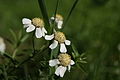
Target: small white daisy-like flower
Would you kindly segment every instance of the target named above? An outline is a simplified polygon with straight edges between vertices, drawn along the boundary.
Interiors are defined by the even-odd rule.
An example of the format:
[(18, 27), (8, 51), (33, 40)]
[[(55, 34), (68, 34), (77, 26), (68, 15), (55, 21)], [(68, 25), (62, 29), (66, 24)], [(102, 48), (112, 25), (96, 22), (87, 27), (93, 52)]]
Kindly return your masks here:
[(118, 49), (120, 52), (120, 44), (118, 44)]
[(63, 32), (55, 32), (54, 34), (50, 35), (46, 35), (45, 38), (46, 40), (50, 40), (54, 39), (54, 41), (49, 47), (49, 48), (54, 49), (57, 47), (58, 43), (60, 44), (60, 52), (62, 53), (66, 53), (67, 51), (65, 44), (68, 45), (72, 44), (71, 43), (68, 39), (67, 41), (66, 38)]
[(44, 21), (42, 19), (38, 18), (33, 18), (32, 20), (25, 18), (23, 18), (22, 21), (23, 25), (24, 23), (24, 28), (28, 28), (26, 30), (26, 32), (31, 32), (35, 30), (36, 28), (35, 35), (37, 38), (41, 38), (43, 36), (44, 38), (45, 34), (46, 33), (47, 33), (46, 29), (44, 27)]
[[(57, 76), (63, 77), (68, 67), (68, 70), (70, 73), (71, 65), (74, 65), (75, 63), (72, 59), (71, 61), (71, 56), (66, 53), (61, 53), (58, 57), (58, 59), (54, 59), (49, 61), (49, 66), (54, 67), (52, 66), (57, 66), (57, 67), (55, 73)], [(60, 65), (58, 66), (56, 65)]]
[(63, 18), (60, 14), (56, 14), (55, 18), (53, 17), (51, 17), (51, 20), (55, 20), (55, 21), (57, 25), (58, 29), (61, 29), (63, 24)]
[(3, 38), (0, 37), (0, 52), (3, 52), (1, 53), (5, 52), (6, 47), (4, 42)]

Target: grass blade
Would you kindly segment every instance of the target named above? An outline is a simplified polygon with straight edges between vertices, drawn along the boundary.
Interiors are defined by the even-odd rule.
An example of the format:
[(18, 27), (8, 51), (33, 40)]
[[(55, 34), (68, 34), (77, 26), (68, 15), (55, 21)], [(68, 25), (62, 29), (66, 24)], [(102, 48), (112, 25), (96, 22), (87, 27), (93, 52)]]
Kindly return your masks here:
[[(60, 0), (57, 0), (56, 6), (54, 14), (54, 18), (56, 18), (56, 14), (58, 9), (59, 3)], [(55, 22), (55, 19), (54, 20)]]
[(50, 28), (50, 27), (48, 15), (46, 7), (45, 0), (38, 0), (39, 6), (40, 7), (43, 18), (43, 19), (45, 23), (45, 27), (47, 30), (49, 34), (51, 29)]
[(75, 8), (77, 3), (78, 3), (79, 0), (75, 0), (75, 1), (72, 6), (68, 15), (65, 21), (64, 27), (65, 26), (69, 19), (72, 13)]

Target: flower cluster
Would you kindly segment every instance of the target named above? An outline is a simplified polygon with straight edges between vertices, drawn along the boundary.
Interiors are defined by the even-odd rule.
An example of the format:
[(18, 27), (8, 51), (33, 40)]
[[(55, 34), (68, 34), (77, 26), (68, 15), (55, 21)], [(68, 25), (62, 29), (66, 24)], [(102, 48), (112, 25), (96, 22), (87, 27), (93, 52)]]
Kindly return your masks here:
[[(23, 17), (22, 22), (24, 26), (25, 29), (26, 27), (26, 32), (31, 32), (35, 30), (35, 34), (36, 38), (39, 38), (44, 37), (46, 41), (47, 40), (51, 40), (54, 42), (48, 47), (51, 49), (55, 49), (59, 44), (60, 46), (60, 54), (59, 54), (57, 59), (54, 59), (49, 61), (49, 65), (53, 67), (54, 66), (58, 66), (58, 65), (60, 66), (56, 68), (55, 74), (58, 76), (63, 77), (65, 72), (66, 72), (68, 66), (68, 71), (70, 71), (71, 65), (74, 65), (75, 63), (72, 59), (71, 61), (71, 57), (68, 53), (67, 55), (67, 50), (66, 45), (70, 45), (71, 43), (71, 41), (66, 39), (66, 37), (64, 33), (59, 31), (56, 31), (54, 28), (53, 31), (52, 35), (47, 35), (47, 32), (44, 26), (44, 21), (40, 18), (33, 18), (32, 20), (25, 18), (24, 19)], [(55, 21), (55, 23), (58, 29), (61, 29), (63, 24), (63, 17), (61, 15), (57, 14), (56, 15), (55, 17), (51, 17), (50, 21), (51, 19), (51, 21)]]

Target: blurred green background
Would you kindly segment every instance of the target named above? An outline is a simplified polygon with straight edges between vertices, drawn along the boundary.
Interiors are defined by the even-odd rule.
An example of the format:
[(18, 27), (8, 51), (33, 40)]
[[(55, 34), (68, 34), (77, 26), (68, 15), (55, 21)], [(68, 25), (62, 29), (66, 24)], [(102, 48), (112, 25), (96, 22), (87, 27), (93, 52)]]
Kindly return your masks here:
[[(73, 42), (79, 51), (80, 55), (82, 53), (86, 53), (88, 63), (84, 65), (85, 72), (83, 72), (79, 69), (77, 68), (73, 68), (70, 73), (68, 71), (67, 73), (63, 79), (60, 80), (120, 80), (120, 48), (119, 50), (118, 46), (120, 43), (120, 0), (79, 0), (79, 1), (68, 22), (65, 27), (63, 32), (65, 32), (68, 38), (69, 39)], [(16, 32), (23, 28), (22, 21), (21, 23), (22, 18), (26, 17), (27, 18), (42, 17), (41, 14), (39, 6), (37, 0), (0, 0), (0, 35), (4, 38), (11, 38), (11, 36), (9, 30), (10, 28), (16, 31)], [(60, 0), (60, 4), (58, 8), (58, 13), (62, 15), (63, 15), (64, 19), (66, 19), (72, 5), (75, 0)], [(55, 9), (56, 1), (58, 0), (46, 0), (46, 2), (49, 18), (53, 15)], [(9, 47), (6, 48), (9, 49)]]

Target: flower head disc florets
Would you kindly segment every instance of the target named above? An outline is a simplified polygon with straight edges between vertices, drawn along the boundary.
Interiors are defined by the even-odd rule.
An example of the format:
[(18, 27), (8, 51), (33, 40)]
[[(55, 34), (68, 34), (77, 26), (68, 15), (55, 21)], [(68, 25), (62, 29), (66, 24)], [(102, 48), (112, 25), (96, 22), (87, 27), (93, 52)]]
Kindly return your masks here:
[(59, 59), (60, 65), (67, 67), (66, 66), (70, 65), (71, 61), (71, 56), (65, 53), (66, 54), (60, 54), (58, 57), (58, 61)]
[(38, 18), (33, 18), (32, 20), (32, 24), (37, 27), (39, 28), (40, 26), (41, 28), (44, 27), (44, 21), (42, 19)]
[(56, 19), (60, 21), (63, 21), (63, 17), (59, 14), (56, 14)]
[(56, 32), (55, 35), (55, 40), (56, 40), (60, 43), (64, 43), (66, 39), (66, 38), (63, 32)]
[(63, 18), (60, 14), (56, 14), (56, 15), (51, 17), (51, 19), (53, 22), (54, 20), (56, 24), (58, 29), (61, 29), (63, 24)]

